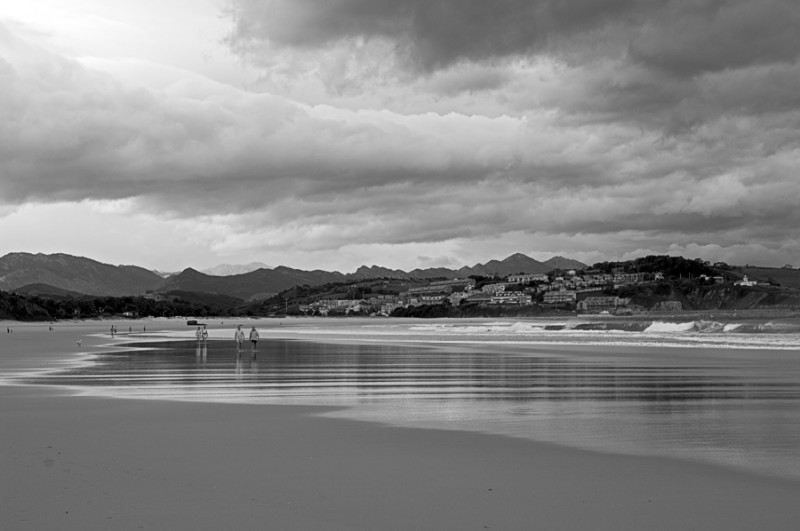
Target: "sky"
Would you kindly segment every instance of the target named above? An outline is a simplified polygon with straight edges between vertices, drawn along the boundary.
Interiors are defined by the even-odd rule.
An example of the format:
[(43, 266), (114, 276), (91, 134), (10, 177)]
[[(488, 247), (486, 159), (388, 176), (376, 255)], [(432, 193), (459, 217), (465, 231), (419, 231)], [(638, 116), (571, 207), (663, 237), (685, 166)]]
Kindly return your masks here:
[(404, 269), (465, 266), (520, 253), (542, 260), (558, 255), (591, 263), (657, 254), (766, 266), (800, 265), (800, 2), (787, 0), (257, 0), (28, 0), (0, 6), (0, 256), (10, 252), (69, 253), (113, 264), (133, 264), (165, 272), (251, 262), (350, 272), (364, 264)]

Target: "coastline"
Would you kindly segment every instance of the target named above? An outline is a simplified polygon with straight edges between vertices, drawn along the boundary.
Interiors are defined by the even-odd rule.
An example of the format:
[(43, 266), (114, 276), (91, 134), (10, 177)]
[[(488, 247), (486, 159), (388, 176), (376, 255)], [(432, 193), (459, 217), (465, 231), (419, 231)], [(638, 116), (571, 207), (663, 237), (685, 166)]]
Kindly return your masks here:
[[(4, 510), (1, 523), (4, 529), (92, 529), (217, 529), (223, 526), (246, 529), (645, 529), (795, 529), (800, 513), (796, 503), (800, 483), (671, 459), (605, 454), (501, 436), (467, 432), (397, 427), (314, 415), (325, 408), (122, 399), (77, 396), (69, 390), (38, 386), (0, 386)], [(21, 365), (62, 366), (67, 345), (85, 353), (110, 349), (108, 336), (86, 336), (80, 350), (72, 339), (81, 326), (53, 332), (29, 329), (16, 331), (13, 356), (9, 356), (10, 338), (0, 344), (6, 368), (17, 357)], [(84, 362), (86, 355), (70, 356), (70, 362)]]

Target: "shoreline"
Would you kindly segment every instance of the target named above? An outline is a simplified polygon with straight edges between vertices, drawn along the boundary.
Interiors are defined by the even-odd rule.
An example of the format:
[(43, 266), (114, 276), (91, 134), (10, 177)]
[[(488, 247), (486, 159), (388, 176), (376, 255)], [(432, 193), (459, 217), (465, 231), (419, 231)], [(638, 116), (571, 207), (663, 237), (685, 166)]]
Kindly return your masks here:
[[(139, 529), (218, 529), (223, 526), (244, 529), (545, 529), (794, 529), (800, 516), (800, 482), (679, 459), (605, 453), (499, 435), (451, 430), (398, 427), (383, 423), (327, 417), (317, 414), (331, 408), (108, 398), (73, 394), (73, 388), (55, 388), (43, 385), (0, 385), (4, 511), (0, 520), (4, 529)], [(14, 356), (58, 369), (65, 358), (63, 345), (72, 345), (74, 330), (50, 332), (29, 330), (16, 337)], [(110, 337), (86, 336), (80, 357), (127, 346), (128, 340), (112, 346)], [(1, 345), (4, 367), (8, 366), (8, 338)]]
[(30, 320), (0, 319), (0, 326), (19, 324), (41, 325), (50, 324), (85, 323), (127, 323), (131, 325), (145, 322), (179, 323), (183, 324), (192, 319), (203, 325), (203, 320), (208, 322), (225, 321), (234, 322), (267, 321), (265, 322), (319, 320), (329, 322), (366, 321), (381, 322), (406, 322), (410, 321), (433, 322), (440, 320), (469, 321), (479, 321), (508, 319), (519, 320), (547, 320), (560, 321), (572, 319), (582, 319), (602, 321), (617, 321), (666, 320), (682, 322), (699, 319), (721, 319), (737, 321), (784, 319), (800, 319), (800, 308), (764, 308), (760, 309), (714, 309), (674, 311), (649, 311), (626, 314), (566, 311), (527, 315), (451, 317), (398, 317), (358, 315), (352, 316), (317, 316), (295, 315), (273, 316), (249, 316), (245, 315), (229, 316), (220, 315), (201, 317), (190, 316), (172, 317), (159, 317), (151, 316), (139, 317), (103, 316), (79, 318)]

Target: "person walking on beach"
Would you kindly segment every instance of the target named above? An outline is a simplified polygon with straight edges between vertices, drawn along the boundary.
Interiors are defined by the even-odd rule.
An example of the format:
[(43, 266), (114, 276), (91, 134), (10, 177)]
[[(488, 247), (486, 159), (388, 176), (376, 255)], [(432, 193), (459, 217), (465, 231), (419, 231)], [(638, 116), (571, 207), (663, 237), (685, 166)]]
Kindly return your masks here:
[(201, 333), (201, 338), (203, 342), (203, 343), (207, 342), (208, 336), (208, 331), (205, 325), (204, 324)]
[(237, 347), (237, 353), (241, 352), (242, 347), (245, 336), (244, 332), (241, 327), (241, 325), (237, 325), (237, 329), (235, 332), (234, 337)]
[(256, 356), (255, 351), (257, 343), (259, 338), (259, 334), (255, 327), (252, 327), (252, 328), (249, 335), (249, 340), (251, 341), (252, 345), (252, 349), (251, 351), (254, 358)]
[(196, 339), (198, 343), (201, 341), (202, 331), (201, 327), (198, 326), (195, 335), (196, 335)]

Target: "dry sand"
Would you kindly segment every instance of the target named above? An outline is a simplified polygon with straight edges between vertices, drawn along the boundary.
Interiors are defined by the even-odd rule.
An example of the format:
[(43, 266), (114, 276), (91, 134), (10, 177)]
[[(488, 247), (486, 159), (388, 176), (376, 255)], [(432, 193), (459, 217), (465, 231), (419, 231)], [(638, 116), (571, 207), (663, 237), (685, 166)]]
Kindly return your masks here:
[[(0, 468), (2, 472), (0, 527), (5, 530), (183, 529), (376, 530), (562, 529), (567, 530), (795, 530), (800, 520), (800, 482), (750, 475), (722, 468), (672, 460), (601, 454), (497, 436), (449, 431), (409, 429), (314, 416), (315, 409), (305, 407), (170, 402), (73, 396), (68, 390), (34, 386), (0, 386)], [(24, 329), (17, 326), (13, 340), (3, 327), (0, 342), (0, 372), (29, 363), (55, 364), (58, 352), (86, 330), (80, 328)], [(87, 337), (82, 348), (92, 350), (105, 341)]]

